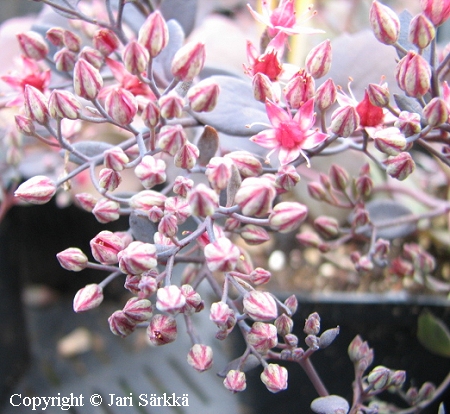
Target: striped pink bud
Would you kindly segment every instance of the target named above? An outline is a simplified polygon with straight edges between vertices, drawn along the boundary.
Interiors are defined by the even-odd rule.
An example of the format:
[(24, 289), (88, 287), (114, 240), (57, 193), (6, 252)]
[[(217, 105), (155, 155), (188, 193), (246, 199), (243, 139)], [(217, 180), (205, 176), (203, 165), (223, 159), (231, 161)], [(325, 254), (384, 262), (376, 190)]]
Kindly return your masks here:
[(234, 393), (244, 391), (246, 388), (246, 378), (245, 373), (240, 371), (234, 370), (229, 370), (223, 382), (224, 386), (229, 390)]
[(94, 66), (84, 59), (80, 58), (76, 63), (74, 69), (73, 75), (74, 89), (77, 95), (89, 100), (95, 99), (103, 85), (103, 81), (102, 77), (99, 72)]
[(251, 177), (243, 179), (241, 186), (237, 192), (235, 197), (235, 201), (241, 209), (243, 214), (247, 216), (251, 216), (262, 217), (268, 214), (272, 207), (273, 200), (275, 199), (276, 193), (274, 185), (267, 179), (263, 177)]
[(205, 185), (206, 184), (201, 183), (189, 193), (188, 198), (189, 205), (191, 206), (192, 214), (195, 216), (202, 217), (211, 216), (215, 211), (219, 204), (219, 199), (217, 193), (213, 190)]
[(259, 353), (264, 354), (272, 348), (278, 345), (277, 333), (277, 329), (275, 325), (262, 322), (255, 322), (252, 326), (250, 331), (247, 335), (247, 342), (255, 348)]
[(200, 72), (203, 68), (205, 61), (205, 45), (201, 42), (197, 43), (191, 42), (186, 44), (177, 51), (172, 61), (171, 71), (174, 76), (184, 81), (192, 81)]
[(133, 241), (124, 249), (118, 253), (119, 267), (122, 272), (126, 274), (141, 274), (156, 267), (157, 263), (156, 252), (156, 247), (152, 244), (139, 241)]
[(118, 262), (118, 254), (124, 247), (124, 241), (119, 236), (109, 231), (104, 230), (97, 234), (90, 242), (91, 252), (95, 260), (103, 264), (114, 264)]
[(106, 198), (102, 198), (96, 203), (94, 208), (93, 208), (92, 212), (97, 220), (101, 223), (107, 223), (113, 221), (118, 220), (120, 215), (120, 205), (115, 201)]
[(146, 72), (149, 60), (149, 55), (148, 50), (144, 48), (141, 44), (136, 41), (130, 41), (125, 47), (122, 54), (122, 59), (125, 67), (131, 74), (135, 75), (139, 75)]
[(372, 4), (369, 13), (369, 20), (374, 34), (378, 41), (384, 44), (389, 45), (396, 43), (400, 33), (400, 22), (398, 17), (394, 11), (388, 7), (375, 0)]
[(213, 361), (213, 353), (212, 348), (206, 345), (200, 344), (194, 344), (188, 353), (187, 357), (187, 361), (189, 365), (199, 372), (203, 372), (211, 368)]
[(420, 55), (414, 52), (410, 51), (398, 62), (395, 74), (398, 85), (409, 96), (419, 98), (426, 94), (429, 91), (431, 83), (431, 70), (427, 61)]
[(157, 297), (156, 308), (160, 311), (169, 313), (174, 315), (180, 312), (186, 303), (186, 299), (181, 290), (178, 286), (174, 285), (170, 285), (157, 289)]
[(423, 14), (418, 14), (411, 19), (409, 26), (409, 35), (408, 33), (409, 41), (420, 49), (426, 48), (436, 36), (436, 31), (434, 26), (432, 22)]
[(95, 49), (99, 50), (102, 55), (107, 56), (114, 52), (118, 47), (120, 42), (118, 38), (112, 30), (105, 28), (99, 28), (94, 34), (92, 39), (93, 45)]
[(48, 107), (50, 116), (54, 118), (58, 118), (77, 119), (81, 111), (81, 105), (77, 98), (69, 91), (54, 89), (50, 95), (48, 102)]
[(45, 176), (36, 176), (29, 179), (23, 183), (18, 187), (13, 195), (23, 201), (33, 204), (44, 204), (51, 200), (51, 199), (56, 192), (56, 184), (49, 178)]
[(171, 155), (174, 156), (177, 152), (185, 143), (187, 139), (185, 132), (182, 126), (177, 124), (172, 126), (166, 126), (162, 127), (158, 136), (158, 143), (160, 147), (163, 151), (167, 152)]
[(131, 208), (138, 210), (142, 210), (147, 211), (154, 207), (162, 207), (164, 204), (167, 197), (159, 192), (152, 190), (143, 190), (131, 197), (129, 204)]
[(148, 16), (146, 20), (139, 30), (138, 38), (138, 42), (147, 49), (151, 58), (156, 57), (167, 45), (169, 38), (169, 33), (167, 25), (161, 13), (157, 10)]
[(152, 315), (152, 309), (151, 302), (147, 299), (140, 299), (136, 297), (132, 297), (134, 298), (129, 299), (125, 305), (123, 309), (124, 314), (130, 319), (136, 323), (142, 322), (146, 321), (150, 319)]
[(205, 246), (204, 251), (207, 267), (212, 271), (216, 271), (227, 272), (232, 270), (235, 268), (240, 256), (240, 252), (237, 246), (236, 246), (226, 237), (220, 237), (216, 241)]
[(135, 169), (135, 175), (140, 181), (143, 186), (148, 189), (153, 187), (156, 185), (164, 183), (166, 179), (166, 164), (162, 159), (158, 159), (150, 155), (145, 155)]
[(319, 79), (327, 74), (331, 66), (332, 56), (331, 43), (329, 39), (327, 39), (312, 49), (308, 54), (306, 58), (305, 65), (307, 72), (315, 79)]
[(277, 364), (270, 363), (266, 366), (260, 376), (261, 380), (270, 392), (275, 393), (286, 389), (288, 384), (288, 374), (287, 369)]
[(295, 202), (281, 202), (275, 206), (269, 216), (269, 223), (271, 228), (282, 233), (287, 233), (295, 230), (305, 219), (307, 215), (308, 211), (307, 207), (301, 203)]
[(122, 310), (116, 310), (108, 319), (109, 326), (112, 333), (123, 338), (131, 334), (136, 328), (136, 322), (128, 317)]
[(105, 151), (104, 152), (104, 163), (105, 167), (117, 171), (123, 171), (124, 167), (129, 161), (129, 159), (125, 152), (119, 147), (114, 147)]
[(197, 112), (209, 112), (213, 110), (216, 106), (220, 91), (220, 87), (217, 83), (210, 79), (205, 79), (190, 88), (186, 96), (191, 109)]
[(77, 59), (77, 55), (73, 52), (66, 48), (62, 48), (54, 54), (53, 59), (55, 66), (58, 71), (65, 72), (71, 72), (75, 65)]
[(175, 91), (172, 91), (167, 94), (161, 96), (158, 102), (160, 110), (160, 115), (164, 118), (168, 119), (179, 118), (183, 115), (184, 99), (178, 95)]
[(39, 33), (32, 31), (17, 34), (17, 37), (22, 53), (27, 57), (34, 60), (42, 60), (47, 56), (48, 52), (48, 46), (45, 40)]
[(383, 162), (386, 166), (386, 172), (392, 177), (397, 179), (401, 181), (407, 178), (415, 169), (415, 163), (411, 156), (408, 152), (403, 152), (393, 157), (389, 158)]
[(243, 301), (244, 312), (248, 314), (254, 321), (258, 321), (267, 322), (276, 319), (278, 315), (277, 306), (275, 300), (271, 294), (267, 292), (253, 290), (245, 294)]
[(48, 101), (44, 94), (36, 88), (28, 84), (24, 87), (24, 100), (25, 112), (28, 118), (42, 125), (48, 122), (49, 115), (48, 106)]
[(133, 94), (129, 91), (123, 88), (117, 87), (119, 88), (112, 88), (106, 96), (105, 101), (105, 109), (108, 114), (117, 124), (122, 125), (126, 125), (130, 124), (133, 120), (137, 112), (137, 103), (136, 99)]
[(335, 134), (341, 137), (345, 138), (351, 136), (358, 127), (360, 123), (360, 118), (357, 112), (355, 107), (348, 105), (349, 106), (340, 107), (334, 111), (331, 117), (331, 123), (330, 130)]
[(102, 287), (97, 284), (89, 284), (84, 287), (77, 292), (74, 298), (73, 303), (73, 308), (75, 312), (83, 312), (95, 308), (99, 306), (103, 300), (103, 292)]
[(77, 272), (82, 270), (86, 268), (88, 261), (87, 256), (78, 248), (68, 248), (61, 252), (57, 253), (56, 256), (60, 264), (64, 269)]
[(177, 326), (175, 318), (171, 316), (159, 314), (153, 316), (147, 329), (147, 335), (151, 344), (155, 346), (165, 345), (172, 342), (176, 340), (177, 334)]

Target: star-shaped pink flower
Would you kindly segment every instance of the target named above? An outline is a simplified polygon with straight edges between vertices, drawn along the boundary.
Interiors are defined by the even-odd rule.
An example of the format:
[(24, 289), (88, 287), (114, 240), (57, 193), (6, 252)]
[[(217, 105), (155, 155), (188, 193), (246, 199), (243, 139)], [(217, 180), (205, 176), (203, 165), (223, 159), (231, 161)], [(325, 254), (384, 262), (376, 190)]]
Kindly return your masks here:
[[(274, 10), (270, 10), (267, 1), (263, 1), (262, 7), (263, 9), (261, 14), (252, 9), (250, 5), (247, 5), (250, 12), (257, 21), (267, 26), (268, 35), (271, 38), (275, 37), (279, 32), (284, 32), (287, 36), (301, 33), (306, 34), (322, 33), (323, 31), (298, 25), (295, 13), (295, 4), (294, 0), (280, 0), (279, 5)], [(307, 20), (315, 14), (308, 8), (305, 14), (309, 13), (311, 15), (304, 20)]]
[(304, 150), (311, 149), (324, 141), (329, 136), (316, 129), (312, 129), (315, 123), (314, 102), (314, 98), (311, 98), (301, 106), (294, 116), (288, 111), (270, 100), (266, 100), (266, 109), (272, 128), (265, 130), (250, 138), (250, 140), (265, 148), (272, 149), (268, 156), (274, 152), (278, 152), (278, 157), (282, 166), (291, 163), (301, 155), (308, 160)]

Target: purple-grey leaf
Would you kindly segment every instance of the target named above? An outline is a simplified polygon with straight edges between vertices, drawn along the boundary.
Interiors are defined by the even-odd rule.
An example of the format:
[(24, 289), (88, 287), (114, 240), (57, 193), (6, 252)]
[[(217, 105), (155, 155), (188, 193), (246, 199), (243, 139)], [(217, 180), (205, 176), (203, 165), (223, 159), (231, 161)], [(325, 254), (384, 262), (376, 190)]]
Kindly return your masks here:
[[(264, 104), (255, 100), (253, 95), (253, 91), (250, 83), (235, 77), (223, 76), (213, 76), (209, 78), (220, 86), (220, 92), (217, 104), (214, 110), (210, 112), (193, 113), (194, 117), (203, 124), (211, 125), (217, 130), (232, 136), (237, 136), (248, 137), (268, 128), (269, 121), (266, 112)], [(246, 126), (253, 123), (262, 123), (266, 125), (255, 125), (250, 128)]]
[(203, 131), (198, 140), (197, 145), (199, 152), (199, 156), (198, 161), (199, 165), (204, 166), (208, 164), (210, 160), (216, 153), (219, 147), (219, 137), (217, 132), (212, 126), (206, 125)]
[(317, 414), (347, 414), (350, 408), (348, 402), (344, 398), (337, 395), (328, 395), (330, 396), (316, 398), (316, 399), (312, 401), (310, 407), (313, 412)]
[(197, 0), (164, 0), (161, 5), (160, 10), (166, 20), (167, 21), (173, 19), (177, 21), (183, 29), (186, 36), (190, 34), (193, 29), (195, 25), (195, 21), (197, 12)]
[[(169, 34), (169, 41), (167, 45), (157, 57), (153, 60), (153, 67), (154, 71), (157, 76), (155, 76), (156, 80), (160, 78), (167, 83), (173, 78), (171, 70), (171, 64), (174, 56), (184, 43), (185, 37), (184, 31), (180, 24), (175, 20), (171, 19), (167, 23)], [(160, 85), (164, 87), (168, 85)]]
[(129, 223), (132, 234), (135, 240), (140, 241), (146, 243), (154, 243), (154, 235), (157, 230), (157, 226), (146, 217), (138, 215), (134, 212), (131, 212), (129, 219)]
[(77, 6), (80, 0), (50, 0), (47, 4), (57, 13), (68, 19), (73, 19), (78, 18), (78, 11)]
[[(369, 213), (370, 220), (375, 226), (380, 225), (384, 222), (402, 218), (404, 216), (412, 214), (411, 210), (398, 202), (393, 200), (385, 199), (377, 199), (371, 201), (366, 204), (366, 208)], [(394, 225), (387, 227), (381, 227), (377, 228), (377, 237), (389, 240), (401, 237), (404, 237), (412, 233), (416, 230), (416, 223), (406, 223), (404, 224)]]
[(242, 365), (241, 362), (242, 356), (229, 362), (224, 369), (217, 373), (218, 377), (225, 378), (227, 374), (230, 370), (234, 370), (238, 369), (243, 372), (247, 372), (255, 368), (261, 364), (258, 358), (252, 354), (249, 354)]
[[(416, 113), (420, 115), (421, 116), (421, 120), (423, 119), (422, 114), (422, 108), (420, 104), (418, 103), (416, 99), (410, 97), (404, 96), (406, 95), (393, 94), (394, 99), (396, 103), (400, 110), (405, 111), (412, 113)], [(423, 122), (425, 122), (424, 119)]]
[[(105, 142), (99, 141), (83, 141), (72, 144), (73, 148), (82, 154), (90, 158), (98, 155), (102, 153), (106, 150), (111, 148), (115, 145)], [(69, 156), (69, 161), (73, 162), (80, 165), (85, 163), (85, 161), (76, 155), (75, 156), (72, 152)], [(65, 150), (61, 150), (60, 152), (62, 156), (64, 156)]]

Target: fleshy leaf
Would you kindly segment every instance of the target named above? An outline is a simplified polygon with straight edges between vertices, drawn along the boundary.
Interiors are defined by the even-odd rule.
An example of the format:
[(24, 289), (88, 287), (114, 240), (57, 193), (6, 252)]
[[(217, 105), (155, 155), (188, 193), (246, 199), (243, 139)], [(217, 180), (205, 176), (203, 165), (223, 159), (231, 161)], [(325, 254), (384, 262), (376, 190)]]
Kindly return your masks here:
[[(385, 221), (391, 220), (412, 214), (411, 210), (403, 205), (393, 200), (383, 199), (370, 201), (366, 204), (366, 208), (369, 213), (370, 220), (375, 226)], [(403, 224), (387, 227), (377, 229), (377, 237), (389, 240), (407, 236), (416, 230), (416, 225), (412, 222)]]
[(448, 328), (440, 319), (436, 317), (428, 310), (423, 310), (419, 316), (418, 321), (418, 327), (417, 336), (420, 343), (430, 352), (442, 357), (450, 357), (450, 332)]
[(171, 64), (174, 56), (177, 51), (181, 48), (184, 43), (185, 37), (184, 31), (180, 24), (175, 20), (172, 19), (167, 22), (167, 25), (169, 33), (169, 41), (167, 45), (158, 56), (154, 59), (153, 64), (153, 68), (155, 72), (167, 82), (169, 82), (173, 77), (171, 70)]
[[(99, 141), (82, 141), (73, 144), (72, 146), (79, 152), (89, 157), (93, 157), (102, 153), (106, 150), (111, 148), (115, 145), (105, 142)], [(70, 153), (69, 160), (70, 161), (80, 165), (85, 163), (85, 161), (72, 153)], [(61, 150), (61, 155), (64, 156), (65, 150)]]
[(439, 406), (438, 414), (446, 414), (446, 412), (445, 408), (444, 403), (441, 403)]
[(45, 4), (49, 4), (55, 12), (69, 19), (73, 19), (78, 18), (78, 11), (77, 6), (80, 0), (51, 0)]
[(164, 0), (161, 5), (160, 10), (166, 20), (174, 19), (179, 23), (187, 37), (190, 34), (194, 27), (196, 18), (197, 10), (197, 0)]
[(330, 395), (325, 397), (320, 397), (313, 400), (310, 406), (311, 410), (317, 414), (347, 414), (349, 410), (349, 404), (344, 398), (337, 395)]
[(251, 354), (246, 357), (245, 363), (241, 364), (242, 356), (229, 362), (224, 369), (217, 373), (218, 377), (225, 378), (227, 374), (230, 370), (234, 370), (238, 369), (243, 372), (247, 372), (255, 368), (261, 364), (258, 358), (252, 354)]
[(266, 126), (255, 125), (250, 128), (245, 126), (252, 123), (263, 123), (267, 125), (269, 122), (264, 105), (254, 99), (252, 87), (249, 82), (233, 77), (219, 75), (209, 78), (220, 86), (220, 92), (217, 104), (214, 110), (210, 112), (193, 113), (193, 116), (202, 123), (213, 126), (218, 131), (234, 136), (239, 136), (246, 137), (254, 135), (263, 130), (269, 128)]
[(157, 230), (157, 226), (148, 219), (147, 217), (139, 216), (134, 212), (131, 212), (129, 219), (129, 223), (132, 234), (135, 240), (141, 241), (145, 243), (153, 243), (154, 235)]
[(219, 147), (219, 137), (217, 132), (212, 126), (206, 125), (197, 143), (198, 148), (200, 153), (198, 160), (199, 165), (204, 166), (208, 164), (210, 160), (216, 153)]
[(403, 95), (394, 94), (394, 99), (396, 103), (400, 110), (418, 114), (422, 117), (422, 108), (416, 99), (411, 98)]

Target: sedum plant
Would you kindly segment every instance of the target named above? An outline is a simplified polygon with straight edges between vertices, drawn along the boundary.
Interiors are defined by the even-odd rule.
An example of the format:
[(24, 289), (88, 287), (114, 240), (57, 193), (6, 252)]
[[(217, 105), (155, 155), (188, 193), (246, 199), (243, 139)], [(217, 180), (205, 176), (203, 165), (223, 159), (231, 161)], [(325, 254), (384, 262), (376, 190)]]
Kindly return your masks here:
[[(308, 28), (296, 17), (294, 0), (283, 0), (273, 9), (264, 1), (260, 12), (248, 6), (249, 13), (265, 27), (260, 47), (247, 43), (248, 63), (243, 63), (242, 78), (205, 68), (205, 44), (184, 40), (195, 15), (195, 1), (189, 1), (188, 13), (180, 1), (39, 0), (61, 16), (61, 26), (19, 33), (21, 71), (1, 77), (15, 92), (5, 97), (2, 110), (15, 109), (15, 123), (6, 130), (2, 212), (17, 201), (41, 205), (70, 192), (78, 205), (104, 224), (129, 215), (129, 227), (120, 232), (102, 231), (90, 239), (92, 261), (76, 246), (56, 254), (62, 268), (77, 272), (89, 267), (106, 272), (103, 282), (88, 285), (76, 293), (73, 303), (74, 312), (86, 312), (102, 304), (105, 285), (120, 277), (132, 297), (107, 319), (112, 333), (125, 338), (139, 328), (146, 328), (151, 345), (160, 346), (176, 341), (179, 325), (184, 323), (192, 343), (186, 361), (199, 372), (212, 368), (213, 350), (195, 330), (192, 321), (198, 312), (208, 312), (210, 321), (217, 326), (216, 340), (225, 340), (232, 330), (240, 331), (247, 345), (244, 353), (221, 371), (224, 387), (235, 393), (246, 389), (246, 371), (261, 366), (261, 380), (273, 394), (287, 388), (289, 375), (283, 361), (297, 361), (313, 384), (319, 397), (310, 404), (315, 413), (367, 413), (388, 412), (417, 413), (439, 398), (450, 381), (449, 375), (438, 388), (430, 383), (408, 389), (405, 372), (381, 366), (372, 367), (373, 351), (359, 335), (349, 345), (348, 354), (355, 367), (354, 398), (351, 402), (330, 393), (312, 365), (311, 356), (331, 344), (339, 332), (339, 327), (321, 331), (320, 316), (315, 312), (306, 319), (303, 340), (291, 332), (298, 299), (293, 295), (282, 301), (264, 287), (272, 277), (268, 268), (254, 266), (248, 246), (261, 245), (276, 234), (294, 234), (299, 244), (325, 253), (349, 245), (349, 256), (357, 272), (380, 272), (448, 293), (450, 288), (439, 276), (435, 258), (415, 239), (401, 245), (398, 240), (432, 225), (430, 220), (448, 217), (450, 202), (432, 183), (431, 177), (448, 177), (450, 161), (449, 131), (450, 89), (446, 81), (450, 59), (449, 46), (438, 52), (435, 34), (450, 15), (450, 1), (420, 0), (421, 14), (401, 17), (377, 0), (371, 4), (369, 18), (375, 39), (398, 52), (395, 76), (400, 93), (391, 94), (389, 85), (382, 79), (366, 85), (361, 102), (346, 94), (328, 74), (332, 61), (332, 43), (327, 39), (311, 49), (303, 64), (285, 62), (291, 36), (315, 35), (321, 31)], [(299, 201), (295, 191), (304, 165), (314, 171), (316, 160), (333, 154), (338, 161), (308, 183), (308, 198), (351, 212), (348, 221), (310, 211), (308, 200)], [(47, 146), (54, 161), (42, 169), (47, 173), (36, 175), (17, 186), (17, 167), (28, 147), (36, 144)], [(409, 409), (383, 405), (377, 397), (387, 389), (403, 397)], [(354, 177), (344, 167), (355, 152), (366, 159)], [(423, 207), (418, 214), (394, 197), (399, 194), (419, 202)], [(209, 285), (217, 299), (207, 304), (199, 294), (200, 285)], [(70, 191), (70, 187), (88, 178), (95, 191)], [(431, 318), (432, 330), (448, 340), (447, 329)], [(421, 182), (412, 189), (407, 183), (417, 173)], [(177, 18), (165, 20), (169, 7)], [(173, 275), (177, 267), (182, 269), (181, 279)]]

